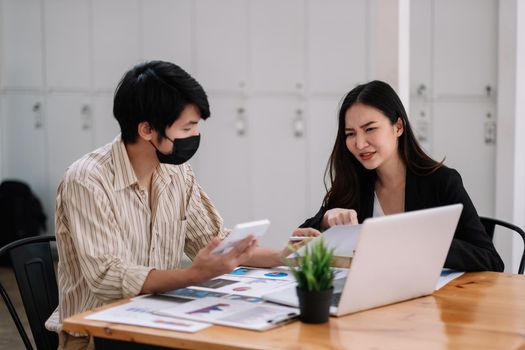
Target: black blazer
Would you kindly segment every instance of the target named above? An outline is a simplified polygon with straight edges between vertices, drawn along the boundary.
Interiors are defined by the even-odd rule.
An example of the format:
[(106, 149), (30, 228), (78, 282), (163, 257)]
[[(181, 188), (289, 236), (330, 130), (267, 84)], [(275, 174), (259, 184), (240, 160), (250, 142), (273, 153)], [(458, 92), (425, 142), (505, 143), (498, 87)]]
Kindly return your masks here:
[[(459, 203), (464, 205), (444, 267), (462, 271), (503, 271), (504, 265), (493, 244), (480, 221), (479, 217), (474, 206), (463, 185), (461, 177), (456, 170), (443, 166), (432, 174), (425, 176), (418, 176), (407, 169), (406, 175), (405, 198), (405, 212)], [(360, 191), (360, 210), (358, 210), (358, 219), (360, 223), (373, 215), (374, 187), (375, 180), (363, 185)], [(322, 207), (314, 217), (305, 221), (300, 227), (312, 227), (319, 230), (326, 208)]]

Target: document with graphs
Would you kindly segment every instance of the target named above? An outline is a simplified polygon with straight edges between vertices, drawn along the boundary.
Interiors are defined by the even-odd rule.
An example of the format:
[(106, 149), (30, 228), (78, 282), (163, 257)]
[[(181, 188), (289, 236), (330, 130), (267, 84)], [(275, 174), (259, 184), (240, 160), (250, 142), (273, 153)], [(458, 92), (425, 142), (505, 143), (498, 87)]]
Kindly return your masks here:
[(177, 319), (186, 319), (194, 321), (210, 323), (261, 331), (266, 330), (291, 321), (299, 315), (299, 309), (267, 303), (253, 303), (241, 300), (235, 300), (212, 297), (206, 297), (157, 311), (158, 315), (173, 317)]

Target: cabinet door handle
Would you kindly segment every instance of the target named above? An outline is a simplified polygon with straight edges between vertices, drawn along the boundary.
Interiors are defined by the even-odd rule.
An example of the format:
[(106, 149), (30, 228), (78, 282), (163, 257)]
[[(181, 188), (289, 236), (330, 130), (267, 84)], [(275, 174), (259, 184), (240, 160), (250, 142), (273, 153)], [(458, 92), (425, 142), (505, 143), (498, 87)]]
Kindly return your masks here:
[(426, 90), (426, 86), (424, 84), (420, 84), (417, 88), (417, 95), (422, 96), (425, 94)]
[(492, 118), (492, 114), (487, 112), (486, 116), (486, 120), (484, 124), (484, 140), (485, 144), (490, 145), (495, 145), (496, 143), (496, 124), (494, 120)]
[(34, 114), (34, 128), (37, 129), (41, 129), (43, 126), (43, 119), (41, 102), (35, 102), (33, 105), (32, 110)]
[(241, 107), (237, 109), (237, 116), (234, 123), (236, 132), (238, 136), (243, 136), (246, 134), (247, 128), (247, 124), (245, 114), (245, 109)]
[(294, 137), (299, 138), (303, 137), (304, 136), (305, 128), (305, 124), (303, 116), (303, 112), (302, 109), (296, 109), (296, 114), (293, 120), (293, 131)]
[(81, 129), (86, 131), (91, 129), (92, 125), (92, 121), (91, 108), (88, 104), (86, 104), (82, 106), (81, 111)]

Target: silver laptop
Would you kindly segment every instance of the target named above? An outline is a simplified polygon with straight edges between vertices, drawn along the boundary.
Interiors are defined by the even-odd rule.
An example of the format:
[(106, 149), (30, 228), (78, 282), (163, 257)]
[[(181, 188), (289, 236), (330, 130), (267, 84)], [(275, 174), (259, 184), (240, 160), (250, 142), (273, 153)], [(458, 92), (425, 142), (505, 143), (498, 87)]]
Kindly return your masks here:
[[(351, 265), (346, 278), (334, 280), (334, 298), (330, 311), (332, 315), (339, 316), (431, 294), (435, 289), (449, 249), (463, 207), (461, 203), (447, 206), (367, 219), (363, 223)], [(298, 301), (294, 286), (264, 295), (263, 298), (270, 301), (297, 307)]]

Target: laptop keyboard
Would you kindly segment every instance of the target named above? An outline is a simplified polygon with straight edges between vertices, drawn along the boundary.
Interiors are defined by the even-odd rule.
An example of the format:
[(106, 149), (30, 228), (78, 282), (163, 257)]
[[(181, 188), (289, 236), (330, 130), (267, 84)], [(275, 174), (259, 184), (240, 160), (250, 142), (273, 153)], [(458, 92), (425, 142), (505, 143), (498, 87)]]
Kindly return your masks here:
[(332, 294), (332, 297), (331, 306), (333, 306), (337, 307), (339, 303), (342, 293), (340, 292), (338, 293), (336, 293)]
[(345, 278), (339, 278), (334, 281), (334, 292), (332, 296), (331, 306), (333, 306), (337, 307), (339, 303), (346, 280), (346, 276)]

